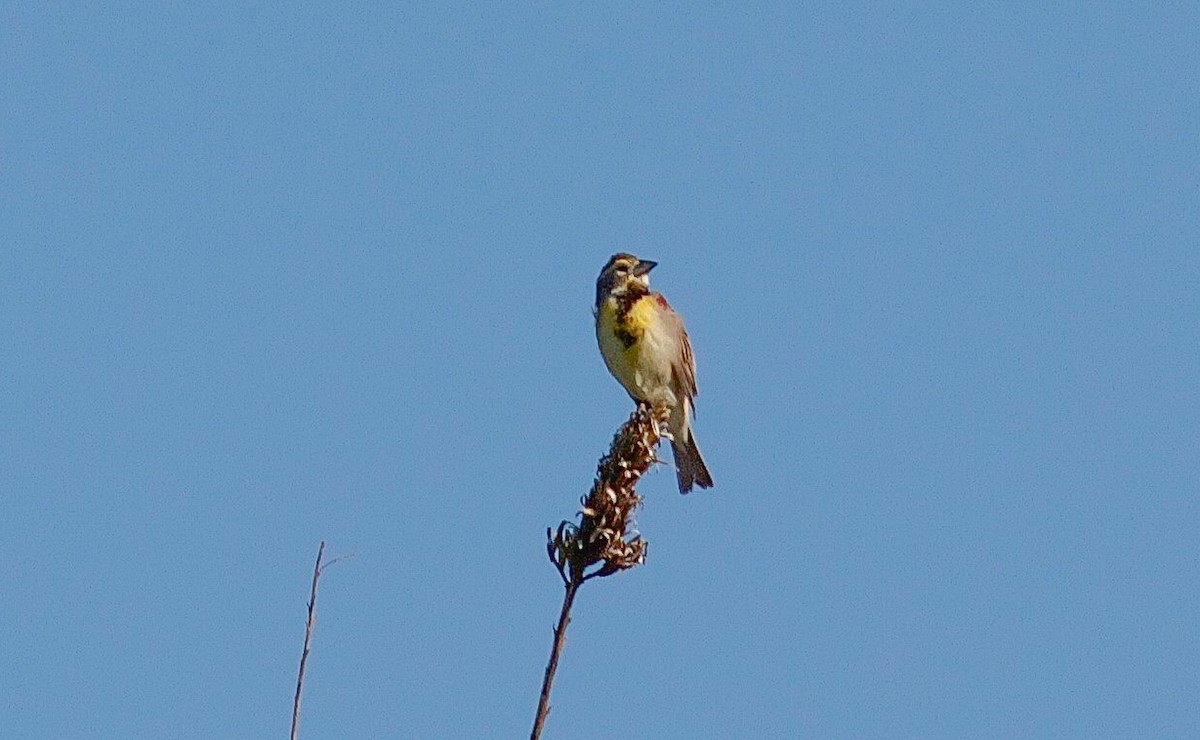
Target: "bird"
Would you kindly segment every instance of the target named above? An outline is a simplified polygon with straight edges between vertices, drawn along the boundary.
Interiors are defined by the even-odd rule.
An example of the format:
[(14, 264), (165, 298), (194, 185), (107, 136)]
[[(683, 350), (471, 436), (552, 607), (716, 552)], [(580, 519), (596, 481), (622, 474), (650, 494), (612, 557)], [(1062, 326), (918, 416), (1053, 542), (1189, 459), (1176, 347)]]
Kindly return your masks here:
[(636, 402), (666, 406), (669, 410), (668, 424), (680, 493), (687, 494), (695, 486), (712, 488), (713, 480), (699, 449), (693, 431), (694, 399), (698, 394), (694, 356), (682, 318), (670, 305), (661, 293), (650, 291), (648, 274), (658, 264), (621, 251), (610, 258), (600, 273), (596, 283), (595, 324), (600, 352), (609, 371)]

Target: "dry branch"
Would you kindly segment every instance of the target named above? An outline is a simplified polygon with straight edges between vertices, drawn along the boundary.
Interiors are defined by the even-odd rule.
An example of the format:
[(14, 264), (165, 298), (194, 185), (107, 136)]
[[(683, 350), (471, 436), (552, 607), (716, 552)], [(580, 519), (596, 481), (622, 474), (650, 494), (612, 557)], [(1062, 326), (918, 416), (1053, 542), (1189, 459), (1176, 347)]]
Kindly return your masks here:
[(590, 578), (608, 576), (644, 563), (647, 542), (633, 530), (633, 516), (642, 499), (635, 490), (636, 484), (657, 460), (656, 453), (669, 412), (666, 408), (640, 404), (615, 435), (608, 453), (600, 460), (592, 489), (582, 501), (579, 524), (563, 521), (556, 530), (547, 529), (547, 550), (564, 583), (565, 593), (551, 654), (544, 677), (531, 740), (539, 740), (550, 708), (549, 700), (554, 677), (565, 641), (566, 628), (570, 620), (570, 611), (579, 588)]
[(311, 640), (315, 622), (317, 592), (320, 577), (327, 568), (354, 555), (345, 555), (337, 557), (323, 564), (322, 560), (326, 542), (322, 541), (319, 547), (313, 572), (307, 615), (305, 634), (302, 653), (299, 665), (292, 715), (290, 736), (291, 740), (297, 740), (300, 714), (302, 691), (307, 661), (310, 651)]

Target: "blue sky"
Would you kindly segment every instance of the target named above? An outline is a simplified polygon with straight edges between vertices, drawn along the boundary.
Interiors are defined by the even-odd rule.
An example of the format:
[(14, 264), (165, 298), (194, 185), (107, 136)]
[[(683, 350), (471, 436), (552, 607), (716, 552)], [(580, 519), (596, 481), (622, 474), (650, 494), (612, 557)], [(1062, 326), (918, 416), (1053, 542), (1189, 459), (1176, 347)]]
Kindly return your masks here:
[(0, 14), (0, 498), (0, 554), (7, 565), (0, 621), (0, 736), (15, 738), (261, 738), (286, 735), (312, 560), (322, 538), (333, 555), (355, 553), (325, 575), (305, 696), (302, 738), (526, 737), (562, 591), (544, 551), (544, 529), (575, 513), (600, 454), (631, 405), (596, 353), (590, 314), (594, 276), (614, 250), (659, 260), (654, 282), (686, 317), (699, 363), (698, 435), (718, 486), (681, 498), (667, 469), (643, 481), (646, 565), (582, 589), (556, 686), (546, 738), (1186, 737), (1199, 733), (1200, 504), (1200, 13), (1193, 4), (656, 5), (627, 3), (411, 7), (10, 4)]

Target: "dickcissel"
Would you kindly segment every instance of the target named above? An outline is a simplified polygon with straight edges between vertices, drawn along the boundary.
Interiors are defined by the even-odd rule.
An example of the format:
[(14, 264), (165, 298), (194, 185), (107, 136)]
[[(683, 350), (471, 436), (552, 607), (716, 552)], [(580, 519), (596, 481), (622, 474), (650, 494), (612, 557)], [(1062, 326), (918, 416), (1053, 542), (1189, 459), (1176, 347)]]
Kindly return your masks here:
[(682, 320), (662, 295), (649, 289), (649, 273), (657, 263), (619, 252), (610, 258), (597, 279), (595, 313), (597, 338), (602, 356), (609, 370), (635, 401), (666, 405), (670, 412), (668, 423), (680, 492), (687, 493), (696, 485), (706, 489), (712, 487), (713, 481), (699, 450), (692, 429), (694, 398), (698, 394), (693, 352)]

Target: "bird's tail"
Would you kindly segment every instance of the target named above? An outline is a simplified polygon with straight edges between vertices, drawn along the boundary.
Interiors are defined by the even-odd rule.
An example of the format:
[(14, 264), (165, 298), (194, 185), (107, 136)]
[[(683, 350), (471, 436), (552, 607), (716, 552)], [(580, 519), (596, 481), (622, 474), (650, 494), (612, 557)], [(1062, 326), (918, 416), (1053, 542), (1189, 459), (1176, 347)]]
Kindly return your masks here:
[(677, 473), (677, 479), (680, 493), (685, 494), (691, 491), (694, 485), (704, 488), (710, 488), (714, 485), (712, 478), (696, 443), (694, 434), (689, 434), (685, 442), (672, 441), (672, 447)]

